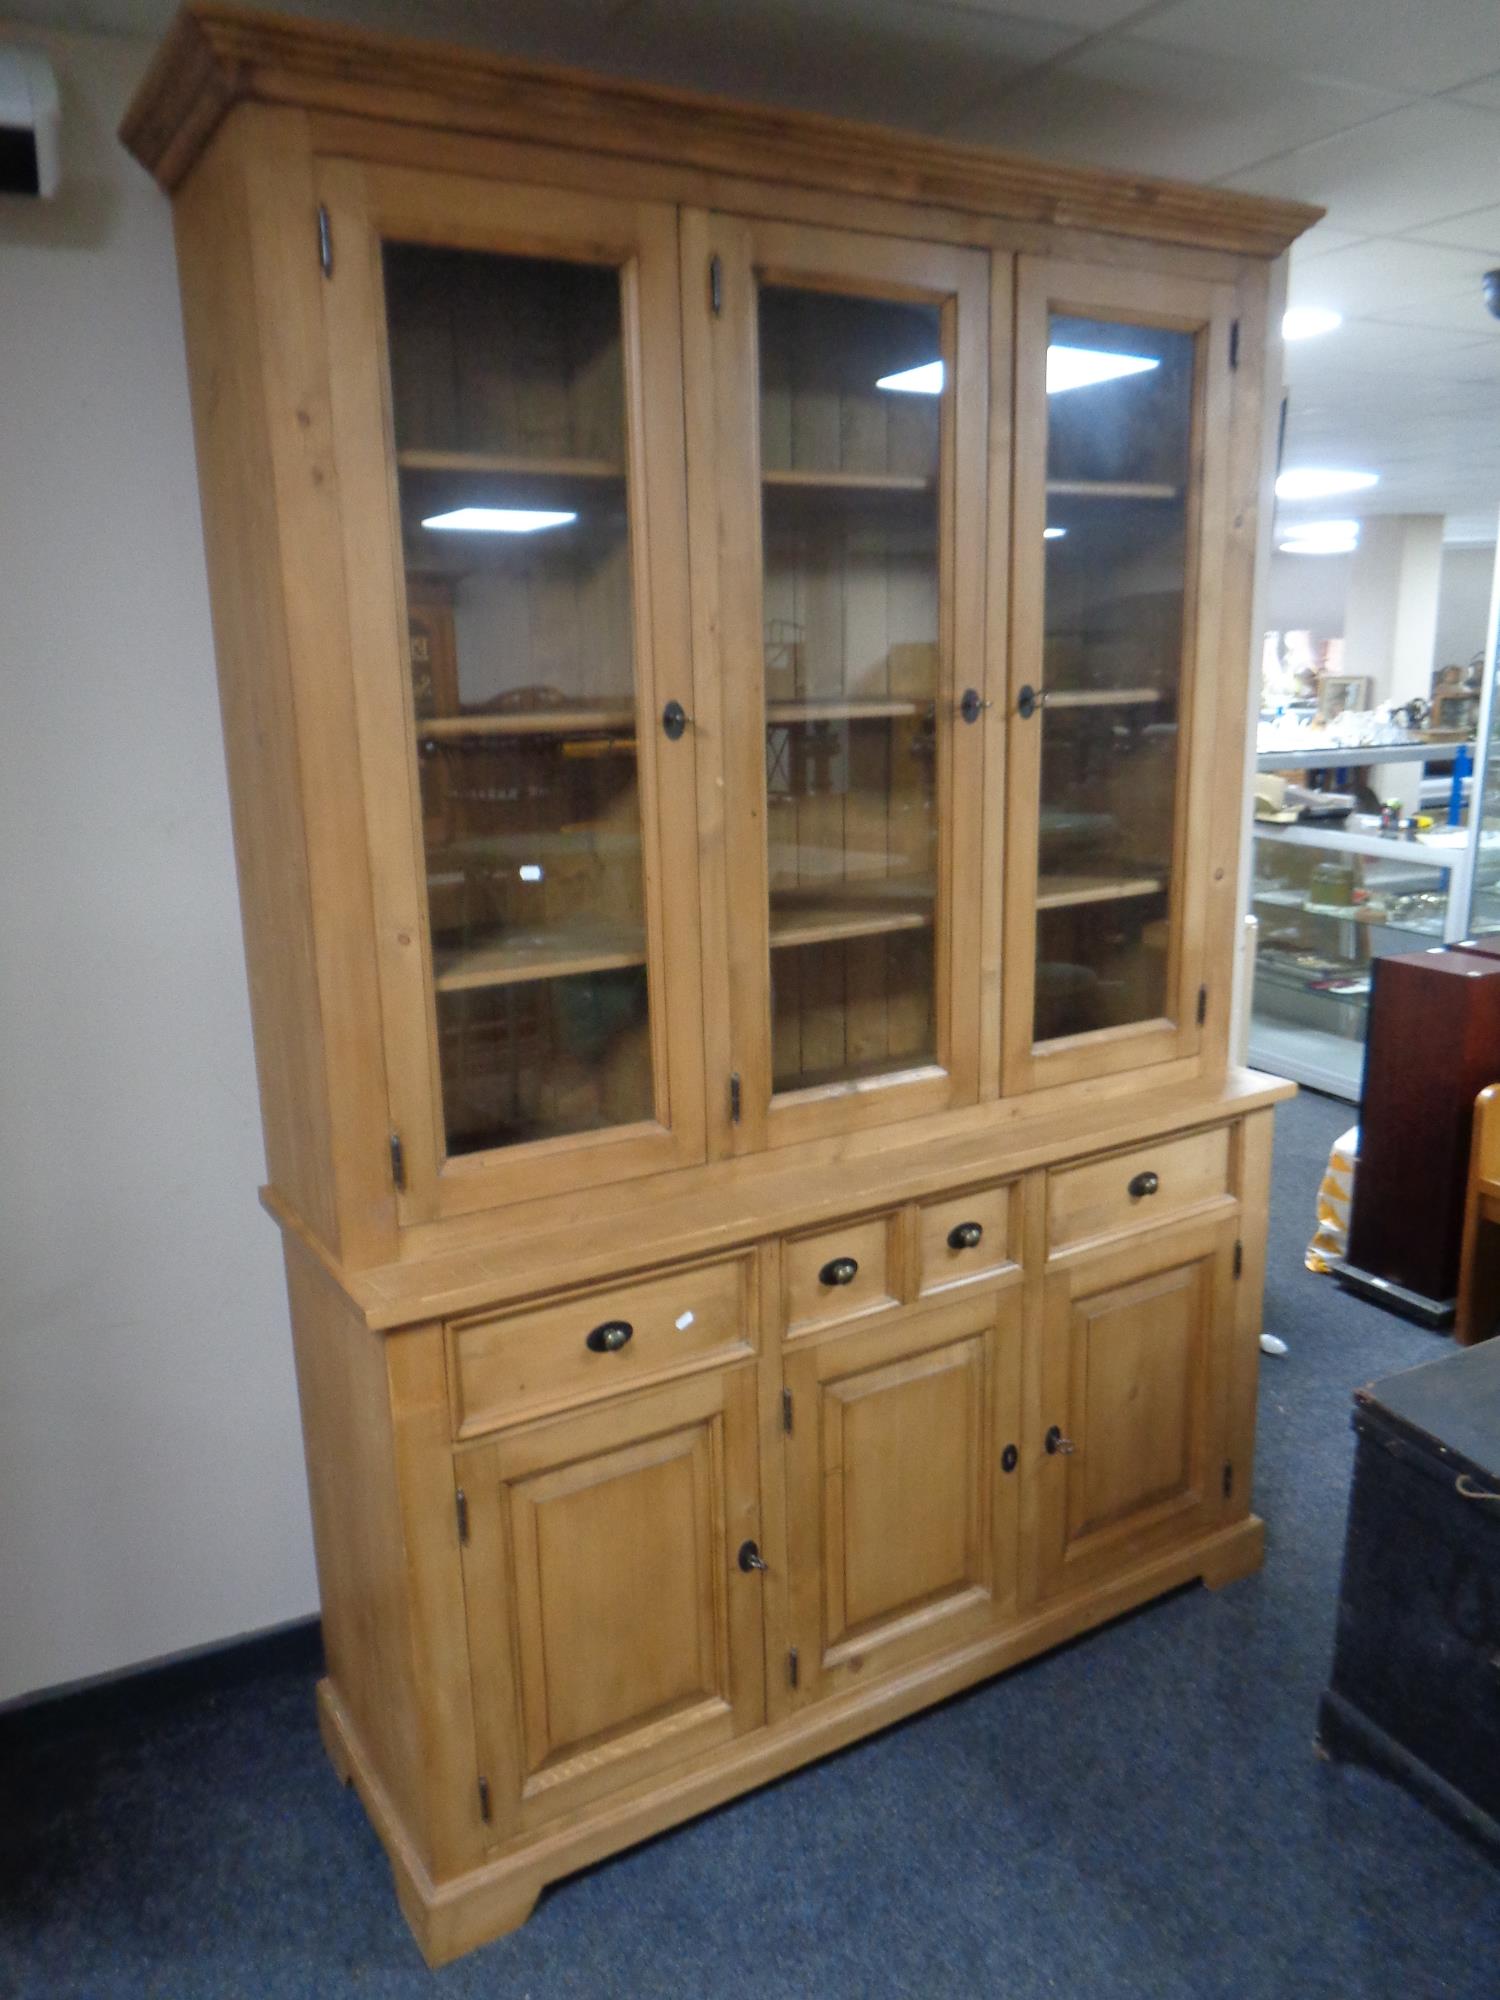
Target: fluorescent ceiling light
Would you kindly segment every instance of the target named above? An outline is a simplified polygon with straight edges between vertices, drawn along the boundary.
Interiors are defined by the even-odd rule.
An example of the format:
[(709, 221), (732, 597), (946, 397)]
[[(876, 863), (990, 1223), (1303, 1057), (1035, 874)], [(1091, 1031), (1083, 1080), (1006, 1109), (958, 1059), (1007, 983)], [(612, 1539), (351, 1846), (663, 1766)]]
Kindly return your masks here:
[(521, 864), (518, 871), (520, 881), (532, 883), (543, 880), (543, 870), (540, 864)]
[(1047, 350), (1046, 393), (1052, 395), (1156, 369), (1160, 365), (1157, 359), (1115, 352), (1053, 344)]
[(944, 385), (944, 363), (939, 359), (877, 379), (877, 389), (894, 392), (937, 395), (942, 392)]
[(1343, 315), (1334, 309), (1311, 306), (1290, 307), (1284, 314), (1282, 324), (1283, 338), (1288, 341), (1298, 341), (1324, 335), (1337, 329), (1343, 322)]
[(1277, 545), (1282, 552), (1310, 555), (1327, 555), (1352, 553), (1358, 547), (1359, 523), (1356, 519), (1338, 519), (1302, 523), (1288, 529), (1286, 538)]
[(1278, 497), (1285, 500), (1304, 500), (1325, 498), (1365, 490), (1378, 484), (1379, 474), (1360, 471), (1323, 468), (1299, 468), (1282, 472), (1276, 481), (1275, 490)]
[(466, 507), (423, 519), (422, 526), (428, 530), (482, 533), (526, 534), (571, 523), (577, 520), (576, 512), (531, 510), (487, 507)]
[[(1047, 351), (1046, 391), (1050, 395), (1156, 369), (1161, 364), (1154, 358), (1052, 344)], [(886, 391), (934, 395), (942, 393), (945, 382), (944, 363), (939, 359), (878, 379), (876, 387)]]
[(1060, 526), (1050, 526), (1044, 528), (1043, 540), (1053, 540), (1060, 539), (1066, 536), (1067, 530)]

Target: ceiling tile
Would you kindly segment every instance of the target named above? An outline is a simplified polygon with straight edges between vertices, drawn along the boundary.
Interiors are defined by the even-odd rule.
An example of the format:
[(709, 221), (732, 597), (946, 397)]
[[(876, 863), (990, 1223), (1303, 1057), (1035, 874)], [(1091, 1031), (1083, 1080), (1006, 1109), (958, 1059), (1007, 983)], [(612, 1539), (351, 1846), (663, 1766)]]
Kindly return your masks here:
[(1435, 92), (1494, 75), (1500, 67), (1500, 20), (1493, 0), (1423, 0), (1419, 13), (1404, 0), (1280, 0), (1181, 0), (1141, 22), (1138, 32), (1148, 40), (1271, 64), (1288, 70), (1407, 92)]
[(1409, 322), (1453, 331), (1478, 341), (1491, 323), (1479, 289), (1484, 257), (1472, 251), (1403, 239), (1375, 236), (1306, 263), (1293, 262), (1289, 294), (1293, 304), (1326, 306), (1341, 311), (1349, 319), (1362, 315), (1385, 321)]
[(740, 0), (637, 0), (601, 37), (595, 60), (613, 70), (773, 103), (931, 131), (941, 129), (988, 84), (996, 90), (1015, 73), (1070, 46), (1077, 37), (1064, 28), (963, 7), (936, 7), (909, 0), (821, 0), (816, 14), (792, 0), (757, 5), (749, 16)]
[(1110, 29), (1141, 12), (1146, 0), (1027, 0), (1026, 4), (1015, 6), (1011, 0), (918, 0), (923, 5), (995, 15), (1014, 14), (1018, 17), (1073, 29), (1079, 34), (1094, 34)]
[(1475, 250), (1488, 257), (1500, 259), (1500, 205), (1454, 216), (1446, 221), (1425, 224), (1408, 234), (1421, 241)]
[(1457, 94), (1460, 99), (1500, 111), (1500, 73), (1481, 81), (1465, 84)]
[(1398, 109), (1405, 101), (1388, 92), (1294, 78), (1272, 68), (1156, 46), (1131, 35), (1090, 44), (1034, 78), (1023, 76), (994, 100), (974, 105), (952, 129), (952, 135), (1098, 164), (1189, 179), (1219, 179), (1229, 173)]
[(1335, 251), (1341, 250), (1364, 239), (1354, 232), (1339, 227), (1325, 219), (1294, 241), (1291, 251), (1292, 266), (1294, 275), (1300, 266), (1308, 265)]
[(1482, 206), (1494, 198), (1500, 120), (1481, 110), (1446, 100), (1409, 105), (1342, 133), (1296, 149), (1243, 172), (1221, 177), (1231, 187), (1322, 202), (1336, 225), (1363, 234), (1396, 234)]

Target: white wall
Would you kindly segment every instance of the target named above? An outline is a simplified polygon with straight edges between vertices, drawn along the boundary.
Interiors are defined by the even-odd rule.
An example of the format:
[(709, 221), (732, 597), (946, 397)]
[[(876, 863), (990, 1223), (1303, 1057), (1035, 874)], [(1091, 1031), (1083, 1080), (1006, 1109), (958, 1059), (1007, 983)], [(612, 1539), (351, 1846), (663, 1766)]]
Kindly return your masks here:
[(1311, 631), (1318, 639), (1343, 635), (1352, 559), (1347, 556), (1302, 556), (1273, 551), (1270, 561), (1265, 612), (1265, 629), (1273, 631)]
[(1445, 547), (1443, 552), (1434, 665), (1465, 664), (1484, 650), (1492, 580), (1496, 557), (1495, 547)]
[(263, 1171), (168, 204), (113, 137), (146, 47), (0, 26), (0, 37), (48, 47), (59, 72), (64, 108), (65, 194), (50, 205), (0, 196), (0, 1114), (0, 1700), (304, 1615), (317, 1604), (277, 1234), (254, 1200)]

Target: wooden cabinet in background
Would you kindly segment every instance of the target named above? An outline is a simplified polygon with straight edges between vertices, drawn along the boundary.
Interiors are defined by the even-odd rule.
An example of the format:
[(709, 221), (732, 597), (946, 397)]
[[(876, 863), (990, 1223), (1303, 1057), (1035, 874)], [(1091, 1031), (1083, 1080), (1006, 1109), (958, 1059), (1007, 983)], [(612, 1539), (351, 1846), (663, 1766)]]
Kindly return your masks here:
[(1192, 1579), (1224, 1583), (1261, 1559), (1249, 1487), (1271, 1109), (1286, 1087), (1228, 1066), (1252, 581), (1272, 447), (1284, 251), (1315, 211), (1234, 193), (1148, 183), (204, 5), (181, 14), (127, 117), (124, 138), (173, 197), (273, 1217), (284, 1235), (329, 1668), (318, 1694), (325, 1744), (370, 1811), (422, 1950), (435, 1964), (521, 1923), (543, 1885)]

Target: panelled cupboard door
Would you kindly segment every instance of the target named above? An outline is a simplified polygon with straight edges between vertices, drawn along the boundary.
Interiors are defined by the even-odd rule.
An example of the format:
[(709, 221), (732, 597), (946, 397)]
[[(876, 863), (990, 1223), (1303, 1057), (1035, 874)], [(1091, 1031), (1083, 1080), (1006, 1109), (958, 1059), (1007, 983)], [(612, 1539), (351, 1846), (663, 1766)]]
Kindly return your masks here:
[(691, 705), (676, 219), (669, 206), (329, 161), (319, 170), (333, 256), (324, 295), (392, 1117), (404, 1163), (403, 1220), (423, 1220), (693, 1162), (704, 1157), (694, 735), (662, 724), (667, 704)]
[(725, 769), (725, 980), (738, 1115), (727, 1142), (748, 1151), (970, 1101), (976, 1096), (985, 667), (983, 632), (988, 259), (970, 250), (691, 212), (682, 229), (694, 576), (699, 632), (717, 645)]
[(590, 1411), (518, 1430), (457, 1459), (469, 1535), (463, 1557), (477, 1739), (497, 1841), (724, 1743), (765, 1719), (761, 1572), (739, 1567), (738, 1552), (759, 1531), (755, 1370), (743, 1367), (702, 1375), (654, 1392), (620, 1397)]
[(1122, 1249), (1058, 1265), (1044, 1280), (1041, 1417), (1045, 1432), (1038, 1457), (1037, 1595), (1047, 1598), (1092, 1584), (1213, 1525), (1222, 1510), (1228, 1359), (1234, 1320), (1234, 1246), (1237, 1223), (1233, 1217), (1135, 1240)]
[(1021, 1355), (1019, 1286), (996, 1296), (934, 1311), (885, 1330), (857, 1332), (784, 1352), (785, 1380), (791, 1395), (791, 1433), (786, 1443), (789, 1592), (799, 1700), (813, 1700), (964, 1640), (996, 1623), (1016, 1602), (1019, 1405)]
[(1216, 695), (1221, 680), (1238, 687), (1240, 659), (1223, 674), (1220, 569), (1225, 544), (1232, 288), (1178, 277), (1021, 257), (1016, 282), (1014, 558), (996, 544), (994, 564), (1012, 560), (1010, 721), (1002, 1057), (1004, 1094), (1191, 1055), (1199, 1048), (1210, 823), (1221, 787), (1238, 788), (1239, 770), (1216, 772)]

